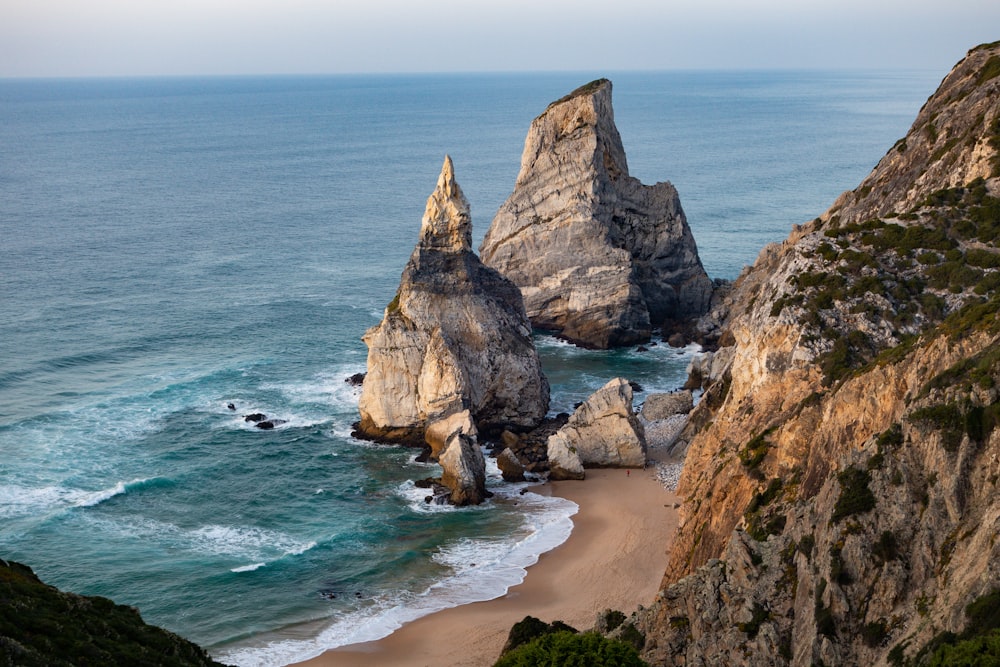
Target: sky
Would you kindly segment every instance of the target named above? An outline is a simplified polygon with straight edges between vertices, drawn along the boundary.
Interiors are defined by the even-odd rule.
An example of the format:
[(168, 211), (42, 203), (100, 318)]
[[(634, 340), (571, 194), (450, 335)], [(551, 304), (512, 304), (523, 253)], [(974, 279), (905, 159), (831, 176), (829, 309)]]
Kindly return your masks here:
[(933, 69), (945, 73), (975, 45), (1000, 40), (1000, 0), (345, 0), (0, 0), (0, 77), (294, 74), (404, 72), (535, 71), (718, 69)]

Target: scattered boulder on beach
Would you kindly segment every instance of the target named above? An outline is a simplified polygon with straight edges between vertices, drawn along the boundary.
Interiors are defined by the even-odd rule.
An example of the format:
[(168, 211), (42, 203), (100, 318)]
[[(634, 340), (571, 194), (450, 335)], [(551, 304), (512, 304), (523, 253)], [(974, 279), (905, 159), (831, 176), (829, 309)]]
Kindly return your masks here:
[(617, 378), (610, 381), (586, 400), (569, 418), (566, 425), (548, 439), (548, 451), (550, 467), (555, 471), (558, 464), (560, 470), (574, 472), (573, 455), (577, 457), (582, 466), (603, 467), (642, 467), (646, 461), (646, 444), (644, 428), (633, 409), (633, 391), (628, 381), (623, 378)]

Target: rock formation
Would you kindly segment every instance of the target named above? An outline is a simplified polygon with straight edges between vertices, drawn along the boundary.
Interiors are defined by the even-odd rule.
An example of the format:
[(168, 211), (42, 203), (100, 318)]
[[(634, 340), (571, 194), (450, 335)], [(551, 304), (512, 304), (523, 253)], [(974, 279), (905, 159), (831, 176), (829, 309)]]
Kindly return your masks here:
[(583, 479), (583, 467), (642, 467), (646, 461), (646, 445), (643, 427), (632, 408), (633, 395), (630, 383), (623, 378), (616, 378), (589, 397), (569, 418), (568, 423), (548, 439), (548, 451), (551, 479)]
[(625, 154), (613, 116), (610, 81), (599, 79), (554, 103), (532, 122), (525, 143), (520, 172), (513, 191), (493, 221), (480, 250), (483, 262), (504, 274), (521, 288), (529, 318), (536, 327), (554, 331), (583, 346), (602, 348), (627, 345), (648, 340), (653, 328), (702, 314), (708, 306), (713, 286), (703, 269), (675, 187), (666, 182), (647, 187), (629, 175)]
[(485, 487), (485, 461), (483, 453), (475, 437), (456, 431), (448, 440), (439, 458), (439, 462), (443, 470), (441, 483), (451, 491), (449, 501), (455, 505), (479, 504), (488, 496)]
[(369, 349), (368, 365), (359, 402), (360, 419), (356, 431), (357, 436), (382, 441), (428, 445), (445, 470), (441, 482), (451, 490), (451, 501), (457, 504), (479, 503), (485, 496), (485, 462), (476, 440), (477, 430), (528, 429), (540, 423), (548, 409), (549, 389), (532, 342), (530, 328), (518, 288), (494, 270), (483, 265), (471, 250), (471, 216), (468, 204), (454, 177), (451, 159), (446, 157), (436, 188), (428, 200), (417, 246), (404, 270), (397, 295), (385, 310), (383, 321), (362, 337)]
[(642, 408), (642, 416), (651, 421), (662, 420), (675, 415), (689, 413), (694, 407), (692, 393), (688, 390), (676, 391), (678, 392), (651, 394), (647, 396)]
[(398, 293), (386, 309), (382, 322), (368, 331), (363, 338), (369, 349), (368, 366), (359, 403), (361, 418), (356, 432), (361, 436), (384, 441), (421, 443), (430, 424), (468, 409), (476, 428), (490, 430), (530, 428), (540, 422), (548, 410), (549, 388), (539, 364), (518, 287), (492, 269), (483, 265), (471, 250), (471, 218), (468, 203), (455, 180), (451, 158), (446, 158), (435, 191), (428, 200), (417, 246), (403, 272)]
[(696, 368), (706, 390), (682, 437), (690, 442), (677, 494), (683, 498), (680, 523), (660, 595), (634, 619), (646, 638), (643, 657), (652, 665), (730, 664), (734, 665), (901, 664), (991, 628), (974, 610), (993, 604), (1000, 585), (1000, 322), (1000, 42), (972, 50), (927, 102), (907, 136), (895, 145), (857, 189), (840, 197), (827, 213), (794, 231), (784, 243), (766, 247), (704, 327), (718, 330), (723, 348)]

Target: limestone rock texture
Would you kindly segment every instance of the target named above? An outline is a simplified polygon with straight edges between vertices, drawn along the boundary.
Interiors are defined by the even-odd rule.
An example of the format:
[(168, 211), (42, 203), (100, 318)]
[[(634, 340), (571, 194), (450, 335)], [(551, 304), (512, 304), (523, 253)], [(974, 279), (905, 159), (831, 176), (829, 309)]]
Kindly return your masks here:
[(662, 420), (675, 415), (688, 413), (694, 408), (693, 396), (690, 390), (683, 390), (671, 393), (661, 393), (651, 394), (647, 396), (641, 411), (643, 417), (651, 421)]
[(705, 313), (713, 287), (703, 268), (676, 190), (668, 181), (647, 186), (630, 176), (621, 139), (614, 121), (611, 82), (603, 78), (586, 85), (553, 104), (532, 122), (526, 138), (520, 169), (513, 192), (497, 212), (479, 252), (484, 262), (510, 278), (522, 291), (528, 316), (535, 327), (551, 330), (582, 346), (601, 348), (630, 345), (650, 339), (651, 329)]
[[(369, 349), (366, 375), (359, 403), (358, 436), (382, 441), (421, 444), (431, 424), (442, 419), (469, 419), (451, 416), (468, 411), (472, 421), (461, 428), (466, 435), (473, 435), (470, 425), (480, 430), (527, 429), (539, 424), (549, 408), (549, 385), (541, 369), (519, 288), (496, 271), (482, 264), (471, 249), (471, 217), (468, 203), (455, 179), (452, 161), (446, 157), (436, 188), (428, 200), (417, 245), (402, 274), (399, 291), (385, 310), (382, 322), (362, 336)], [(431, 430), (431, 442), (440, 452), (453, 432), (449, 426)]]
[(643, 425), (633, 410), (633, 393), (629, 381), (620, 377), (610, 381), (579, 406), (563, 427), (548, 439), (548, 453), (551, 470), (550, 476), (559, 479), (583, 479), (583, 467), (643, 467), (646, 461), (646, 443)]
[(659, 595), (634, 617), (646, 640), (642, 657), (652, 665), (884, 665), (914, 659), (938, 633), (966, 630), (968, 604), (1000, 586), (1000, 325), (1000, 42), (975, 48), (951, 72), (921, 110), (914, 125), (861, 184), (813, 222), (795, 227), (785, 242), (768, 246), (698, 327), (718, 331), (721, 348), (693, 368), (705, 391), (680, 438), (688, 443), (679, 489), (681, 519)]
[(439, 462), (443, 471), (441, 483), (450, 490), (449, 501), (456, 506), (479, 504), (486, 499), (485, 480), (485, 458), (476, 438), (456, 431), (449, 439), (439, 458)]

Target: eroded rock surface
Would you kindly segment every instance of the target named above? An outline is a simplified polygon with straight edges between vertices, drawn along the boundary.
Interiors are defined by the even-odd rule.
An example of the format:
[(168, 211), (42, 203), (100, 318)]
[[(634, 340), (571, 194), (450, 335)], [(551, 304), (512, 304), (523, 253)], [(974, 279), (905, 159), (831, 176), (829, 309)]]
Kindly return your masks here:
[(374, 439), (421, 444), (429, 424), (468, 409), (477, 428), (525, 430), (540, 422), (548, 410), (549, 390), (530, 336), (530, 327), (518, 288), (494, 270), (483, 265), (471, 250), (471, 217), (468, 203), (455, 180), (451, 158), (446, 158), (436, 189), (429, 199), (422, 223), (419, 242), (403, 272), (398, 293), (386, 309), (383, 320), (362, 337), (369, 348), (368, 367), (359, 402), (358, 435)]
[(514, 190), (495, 217), (479, 252), (484, 262), (504, 274), (521, 288), (529, 318), (536, 327), (552, 330), (581, 345), (600, 348), (628, 345), (648, 340), (653, 328), (702, 314), (708, 307), (713, 287), (702, 266), (675, 187), (666, 181), (648, 187), (629, 175), (625, 153), (613, 118), (611, 81), (601, 79), (579, 89), (553, 104), (532, 122), (525, 143), (520, 172)]
[(1000, 42), (972, 50), (926, 103), (909, 133), (893, 146), (868, 178), (813, 222), (796, 228), (785, 242), (766, 247), (712, 314), (722, 348), (692, 369), (706, 389), (681, 438), (690, 442), (680, 483), (681, 518), (661, 592), (635, 621), (645, 636), (643, 658), (651, 665), (700, 665), (927, 664), (913, 659), (941, 632), (960, 633), (968, 627), (967, 605), (1000, 587), (1000, 495), (1000, 319)]
[[(633, 395), (630, 383), (622, 378), (616, 378), (597, 391), (578, 407), (563, 427), (548, 439), (548, 452), (550, 467), (557, 478), (582, 478), (582, 467), (642, 467), (646, 460), (646, 444), (644, 430), (632, 407)], [(581, 464), (578, 470), (574, 457)]]

